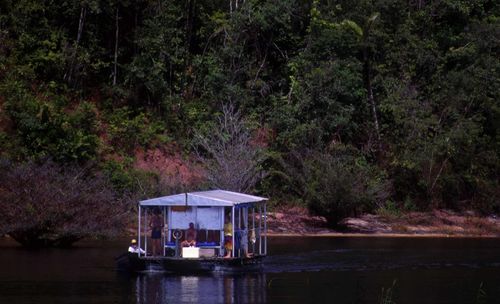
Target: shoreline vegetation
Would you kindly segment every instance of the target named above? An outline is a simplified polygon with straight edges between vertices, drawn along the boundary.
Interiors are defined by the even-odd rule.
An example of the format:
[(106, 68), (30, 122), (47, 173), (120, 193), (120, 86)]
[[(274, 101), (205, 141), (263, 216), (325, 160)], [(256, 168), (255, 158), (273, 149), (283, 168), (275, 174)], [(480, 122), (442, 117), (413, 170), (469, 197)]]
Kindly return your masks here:
[[(329, 227), (327, 221), (324, 217), (311, 215), (305, 207), (295, 207), (287, 208), (281, 207), (267, 213), (268, 236), (277, 237), (344, 237), (403, 238), (500, 238), (500, 217), (494, 215), (486, 216), (478, 215), (472, 211), (464, 212), (458, 212), (447, 210), (435, 210), (427, 212), (410, 212), (395, 214), (385, 214), (381, 212), (373, 214), (364, 214), (358, 217), (349, 217), (343, 220), (343, 228), (337, 230)], [(136, 228), (129, 227), (124, 234), (117, 238), (136, 236)], [(0, 241), (13, 238), (7, 235), (0, 235)]]

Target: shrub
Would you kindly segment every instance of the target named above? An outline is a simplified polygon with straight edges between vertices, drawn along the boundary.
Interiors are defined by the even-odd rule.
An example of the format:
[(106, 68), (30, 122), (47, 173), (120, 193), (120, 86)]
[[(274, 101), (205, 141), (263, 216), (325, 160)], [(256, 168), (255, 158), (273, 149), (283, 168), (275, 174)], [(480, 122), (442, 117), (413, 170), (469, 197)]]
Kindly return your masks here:
[[(135, 113), (126, 107), (124, 107), (113, 111), (109, 118), (108, 134), (110, 139), (110, 144), (118, 151), (123, 151), (130, 154), (136, 147), (140, 146), (147, 147), (155, 140), (160, 138), (159, 134), (163, 131), (163, 127), (159, 124), (154, 122), (149, 115), (142, 113)], [(166, 140), (168, 139), (162, 138), (160, 140)]]
[(67, 105), (68, 101), (66, 96), (54, 95), (49, 87), (43, 85), (35, 89), (29, 88), (27, 84), (20, 81), (8, 80), (0, 88), (0, 95), (4, 94), (7, 101), (5, 105), (5, 112), (16, 131), (15, 138), (19, 140), (19, 145), (12, 148), (11, 154), (18, 158), (43, 158), (49, 156), (56, 161), (76, 161), (83, 162), (95, 159), (100, 145), (99, 137), (97, 136), (98, 126), (95, 106), (87, 102), (82, 102), (74, 109)]
[(147, 198), (183, 192), (185, 190), (179, 177), (179, 176), (162, 175), (161, 173), (153, 171), (133, 168), (130, 159), (126, 159), (120, 162), (111, 160), (105, 163), (103, 167), (103, 171), (108, 178), (113, 188), (119, 193), (123, 195), (132, 195), (138, 198)]
[(296, 186), (311, 212), (325, 217), (331, 225), (336, 226), (344, 218), (362, 212), (372, 210), (386, 201), (390, 194), (390, 184), (376, 168), (367, 163), (365, 159), (357, 153), (355, 149), (344, 146), (340, 146), (329, 152), (309, 151), (301, 155), (294, 155), (295, 163), (294, 167), (286, 165), (288, 176)]
[(376, 210), (377, 214), (383, 217), (388, 218), (397, 218), (401, 216), (401, 211), (398, 207), (395, 202), (389, 200), (384, 204), (381, 206)]
[(110, 186), (106, 178), (99, 174), (92, 174), (88, 169), (73, 165), (61, 166), (49, 160), (41, 164), (30, 162), (18, 164), (6, 161), (2, 161), (0, 165), (0, 216), (2, 220), (0, 224), (0, 234), (8, 234), (24, 246), (68, 246), (79, 239), (90, 236), (112, 236), (121, 231), (129, 206), (127, 198), (118, 196)]

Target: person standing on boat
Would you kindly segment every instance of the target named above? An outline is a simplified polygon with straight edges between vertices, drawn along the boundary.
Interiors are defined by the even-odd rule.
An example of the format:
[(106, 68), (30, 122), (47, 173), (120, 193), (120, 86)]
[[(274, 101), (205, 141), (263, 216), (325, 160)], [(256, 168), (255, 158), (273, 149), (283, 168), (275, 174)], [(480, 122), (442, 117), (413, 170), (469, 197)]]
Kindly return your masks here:
[(150, 221), (149, 226), (151, 230), (152, 248), (152, 254), (155, 255), (160, 255), (162, 231), (164, 226), (163, 219), (160, 215), (160, 211), (157, 207), (155, 210), (154, 208), (154, 213)]
[(194, 223), (190, 222), (192, 223), (189, 223), (189, 227), (186, 232), (186, 239), (180, 244), (184, 247), (196, 246), (196, 241), (197, 233), (195, 228), (194, 227)]
[(242, 257), (246, 257), (246, 258), (250, 257), (248, 253), (248, 232), (246, 228), (245, 222), (244, 221), (238, 235), (239, 239), (239, 249), (241, 250), (239, 256)]
[(226, 222), (224, 226), (224, 242), (225, 254), (224, 258), (230, 258), (232, 254), (233, 244), (232, 246), (232, 241), (233, 227), (231, 221), (231, 217), (229, 216), (230, 217), (226, 217)]

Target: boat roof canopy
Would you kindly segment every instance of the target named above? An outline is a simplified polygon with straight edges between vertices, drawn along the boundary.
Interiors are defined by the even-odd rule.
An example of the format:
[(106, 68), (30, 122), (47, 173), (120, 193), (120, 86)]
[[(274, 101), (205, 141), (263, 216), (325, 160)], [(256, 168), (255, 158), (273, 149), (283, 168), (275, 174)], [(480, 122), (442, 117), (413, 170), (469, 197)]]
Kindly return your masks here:
[(194, 192), (190, 192), (166, 196), (139, 201), (140, 206), (198, 206), (217, 207), (234, 206), (244, 204), (255, 203), (269, 200), (266, 198), (240, 193), (223, 190), (209, 190), (211, 191)]

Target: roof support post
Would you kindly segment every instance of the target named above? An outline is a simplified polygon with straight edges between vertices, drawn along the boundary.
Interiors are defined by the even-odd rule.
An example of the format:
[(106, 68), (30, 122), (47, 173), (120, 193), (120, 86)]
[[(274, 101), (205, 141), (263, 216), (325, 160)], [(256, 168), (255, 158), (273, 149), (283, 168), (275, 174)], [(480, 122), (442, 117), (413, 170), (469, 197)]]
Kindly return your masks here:
[(255, 227), (255, 207), (253, 204), (252, 209), (252, 231), (250, 235), (251, 243), (252, 241), (252, 254), (255, 254), (255, 241), (254, 241), (256, 236)]
[(264, 249), (264, 254), (267, 255), (267, 214), (266, 205), (264, 202), (264, 230), (265, 234)]
[(260, 203), (259, 206), (259, 255), (262, 255), (262, 207)]
[(166, 219), (166, 207), (164, 206), (162, 207), (163, 213), (163, 225), (162, 238), (163, 256), (165, 256), (166, 252), (165, 250), (166, 238), (165, 228), (167, 224)]
[[(219, 213), (221, 216), (220, 226), (222, 227), (222, 230), (219, 231), (219, 236), (220, 240), (219, 245), (219, 257), (221, 257), (223, 256), (223, 251), (225, 243), (225, 233), (224, 229), (225, 223), (225, 207), (221, 207)], [(207, 232), (208, 234), (208, 230), (207, 228)], [(226, 253), (224, 253), (224, 254), (228, 254)]]
[(144, 216), (144, 235), (145, 249), (144, 249), (146, 253), (144, 254), (147, 255), (147, 209), (145, 209), (144, 212), (145, 213)]
[[(140, 248), (141, 248), (141, 206), (139, 202), (138, 207), (138, 244), (139, 248)], [(139, 249), (138, 251), (138, 256), (142, 255), (141, 254), (141, 250)]]
[(236, 233), (235, 226), (235, 214), (234, 216), (235, 211), (235, 207), (233, 206), (231, 210), (231, 216), (232, 230), (232, 256), (234, 259), (235, 255), (235, 231)]
[(170, 227), (169, 223), (172, 223), (171, 214), (171, 206), (168, 206), (167, 209), (167, 242), (171, 242), (171, 227)]

